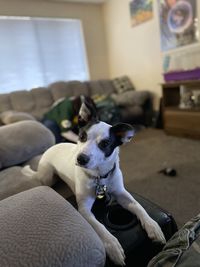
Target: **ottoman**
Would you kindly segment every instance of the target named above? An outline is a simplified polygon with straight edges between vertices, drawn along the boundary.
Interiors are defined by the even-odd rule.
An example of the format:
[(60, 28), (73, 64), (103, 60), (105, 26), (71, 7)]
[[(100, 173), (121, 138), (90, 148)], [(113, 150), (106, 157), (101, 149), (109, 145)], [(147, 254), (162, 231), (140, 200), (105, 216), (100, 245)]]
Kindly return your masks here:
[[(126, 258), (126, 266), (129, 267), (135, 266), (140, 267), (146, 267), (148, 263), (156, 254), (162, 250), (163, 245), (152, 241), (148, 237), (145, 231), (142, 227), (136, 216), (132, 214), (128, 211), (123, 208), (118, 204), (114, 201), (111, 205), (107, 205), (105, 200), (96, 200), (93, 206), (92, 210), (96, 218), (118, 239), (122, 246), (125, 252)], [(167, 241), (177, 230), (177, 226), (175, 221), (169, 213), (150, 201), (135, 193), (132, 193), (133, 197), (141, 204), (152, 218), (159, 224), (162, 229)], [(117, 266), (107, 258), (105, 267), (112, 267)], [(75, 198), (74, 196), (67, 199), (73, 205), (76, 207)]]

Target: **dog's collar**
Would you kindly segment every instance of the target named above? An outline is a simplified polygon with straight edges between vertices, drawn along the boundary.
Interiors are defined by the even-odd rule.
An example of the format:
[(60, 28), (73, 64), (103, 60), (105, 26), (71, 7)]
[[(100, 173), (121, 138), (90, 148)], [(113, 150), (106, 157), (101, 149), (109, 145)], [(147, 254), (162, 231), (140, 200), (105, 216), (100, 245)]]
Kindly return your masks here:
[(103, 179), (107, 178), (111, 173), (113, 173), (116, 167), (116, 163), (112, 166), (114, 167), (103, 176), (97, 176), (96, 179), (96, 183), (95, 194), (97, 199), (101, 199), (106, 196), (107, 190), (107, 186), (105, 184), (101, 184), (100, 180)]
[(113, 173), (116, 167), (116, 163), (115, 162), (111, 170), (110, 170), (104, 175), (96, 177), (100, 179), (105, 179), (106, 178), (111, 174)]

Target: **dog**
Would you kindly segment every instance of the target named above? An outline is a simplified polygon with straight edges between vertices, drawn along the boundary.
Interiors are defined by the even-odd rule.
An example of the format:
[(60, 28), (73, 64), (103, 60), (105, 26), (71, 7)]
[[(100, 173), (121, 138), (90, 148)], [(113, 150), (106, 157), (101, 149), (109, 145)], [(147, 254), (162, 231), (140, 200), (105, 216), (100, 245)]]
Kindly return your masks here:
[(134, 135), (134, 131), (131, 125), (123, 123), (119, 123), (113, 126), (98, 120), (97, 113), (94, 107), (88, 102), (84, 101), (81, 106), (79, 113), (79, 139), (77, 144), (67, 143), (61, 143), (53, 146), (46, 151), (41, 158), (36, 173), (28, 166), (24, 167), (23, 173), (30, 175), (34, 178), (38, 179), (44, 184), (51, 183), (54, 172), (65, 182), (67, 183), (75, 195), (79, 211), (84, 218), (90, 223), (103, 242), (108, 257), (116, 264), (121, 266), (125, 265), (125, 256), (123, 248), (117, 239), (106, 229), (104, 225), (97, 221), (91, 210), (94, 202), (96, 198), (100, 198), (104, 195), (105, 191), (112, 195), (121, 206), (137, 216), (142, 226), (146, 230), (148, 237), (157, 242), (166, 243), (165, 238), (160, 227), (147, 213), (144, 209), (125, 188), (123, 182), (123, 176), (119, 164), (119, 146), (130, 141)]

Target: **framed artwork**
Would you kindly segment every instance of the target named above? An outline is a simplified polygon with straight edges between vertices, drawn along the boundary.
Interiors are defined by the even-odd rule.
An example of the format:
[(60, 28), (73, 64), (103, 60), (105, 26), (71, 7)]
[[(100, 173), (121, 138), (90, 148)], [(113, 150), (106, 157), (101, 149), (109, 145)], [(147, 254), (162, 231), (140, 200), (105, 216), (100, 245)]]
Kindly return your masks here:
[(196, 0), (158, 0), (159, 13), (160, 29), (161, 47), (162, 51), (165, 51), (194, 43), (198, 41), (198, 23), (196, 6), (197, 6)]
[(131, 21), (131, 25), (134, 26), (142, 23), (152, 18), (153, 16), (153, 0), (131, 0), (129, 4), (130, 9)]

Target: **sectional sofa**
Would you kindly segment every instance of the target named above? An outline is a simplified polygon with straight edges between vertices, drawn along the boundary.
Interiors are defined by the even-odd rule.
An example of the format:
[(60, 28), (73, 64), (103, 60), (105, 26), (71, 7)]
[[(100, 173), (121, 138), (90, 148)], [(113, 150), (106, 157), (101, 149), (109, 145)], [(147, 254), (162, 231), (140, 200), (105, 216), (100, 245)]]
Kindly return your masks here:
[[(152, 94), (147, 90), (139, 91), (135, 90), (133, 86), (127, 90), (122, 92), (117, 90), (112, 80), (102, 80), (81, 82), (79, 81), (61, 81), (53, 83), (46, 87), (35, 88), (30, 90), (24, 90), (16, 91), (6, 94), (0, 94), (0, 117), (1, 123), (8, 124), (20, 120), (26, 115), (25, 119), (31, 119), (41, 120), (45, 112), (49, 110), (53, 103), (60, 98), (65, 97), (77, 96), (83, 94), (88, 96), (101, 95), (109, 95), (116, 103), (120, 110), (122, 121), (137, 124), (150, 125), (152, 121)], [(9, 113), (5, 113), (5, 111), (10, 111)]]

